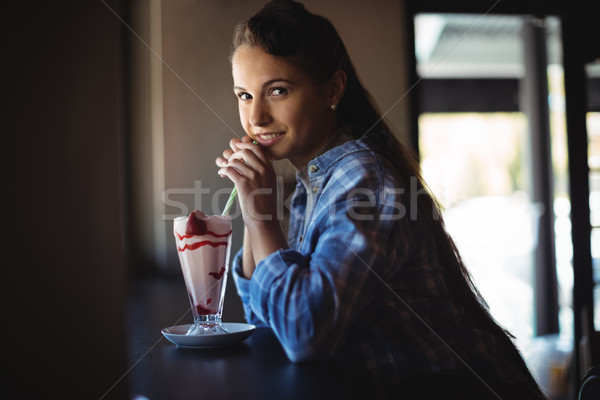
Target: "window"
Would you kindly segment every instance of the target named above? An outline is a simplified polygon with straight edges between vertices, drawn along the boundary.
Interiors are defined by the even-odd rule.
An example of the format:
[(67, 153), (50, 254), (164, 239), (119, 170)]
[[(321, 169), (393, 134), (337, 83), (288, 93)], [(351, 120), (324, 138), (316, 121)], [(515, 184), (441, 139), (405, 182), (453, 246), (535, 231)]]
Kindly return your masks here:
[(586, 118), (588, 133), (588, 156), (589, 176), (590, 198), (591, 248), (593, 267), (594, 291), (593, 297), (594, 299), (594, 327), (596, 331), (600, 331), (600, 112), (588, 112)]
[[(557, 18), (533, 19), (529, 17), (501, 15), (419, 14), (415, 16), (415, 48), (419, 86), (418, 145), (424, 177), (444, 207), (446, 223), (494, 317), (515, 335), (520, 348), (538, 334), (557, 332), (559, 326), (562, 334), (571, 335), (573, 323), (571, 296), (573, 284), (564, 106), (564, 95), (560, 48), (560, 24)], [(539, 51), (543, 59), (532, 59), (528, 52)], [(545, 193), (540, 185), (545, 179), (549, 183)], [(532, 82), (543, 77), (541, 86)], [(551, 291), (540, 297), (540, 291)]]

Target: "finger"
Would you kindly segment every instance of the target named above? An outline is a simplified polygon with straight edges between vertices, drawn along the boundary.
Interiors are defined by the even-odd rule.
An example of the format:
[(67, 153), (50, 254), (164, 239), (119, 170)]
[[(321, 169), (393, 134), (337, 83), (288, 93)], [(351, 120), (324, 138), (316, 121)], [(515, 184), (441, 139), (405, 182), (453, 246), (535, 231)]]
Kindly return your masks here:
[(255, 153), (248, 149), (241, 149), (234, 153), (228, 161), (230, 165), (234, 161), (241, 161), (245, 165), (252, 167), (257, 167), (263, 163), (259, 157)]
[(229, 178), (235, 184), (237, 184), (240, 178), (243, 176), (240, 171), (236, 167), (232, 166), (223, 166), (225, 167), (221, 167), (218, 171), (219, 176)]
[[(220, 168), (218, 172), (219, 176), (230, 179), (233, 183), (238, 189), (238, 191), (244, 192), (248, 186), (251, 176), (246, 176), (242, 170), (246, 168), (244, 164), (239, 160), (233, 161), (237, 164)], [(247, 169), (246, 174), (253, 175), (252, 169)]]
[(217, 157), (215, 161), (216, 165), (220, 167), (226, 166), (227, 164), (227, 159), (223, 157)]
[(234, 151), (229, 149), (227, 149), (223, 151), (223, 159), (224, 157), (227, 161), (234, 153)]
[(223, 168), (233, 168), (238, 174), (242, 176), (246, 176), (250, 173), (252, 169), (245, 160), (241, 157), (236, 156), (235, 158), (232, 157)]
[[(254, 143), (240, 143), (236, 146), (238, 147), (238, 152), (243, 151), (248, 151), (255, 155), (260, 161), (266, 163), (270, 161), (261, 146), (253, 144)], [(247, 153), (242, 153), (245, 154)]]
[(241, 141), (241, 140), (237, 138), (232, 138), (229, 143), (230, 147), (231, 148), (233, 152), (237, 151), (237, 144), (242, 142)]
[(223, 153), (222, 157), (220, 156), (217, 157), (215, 161), (217, 165), (217, 166), (221, 166), (226, 165), (228, 161), (234, 153), (232, 150), (228, 149), (227, 149), (223, 151)]

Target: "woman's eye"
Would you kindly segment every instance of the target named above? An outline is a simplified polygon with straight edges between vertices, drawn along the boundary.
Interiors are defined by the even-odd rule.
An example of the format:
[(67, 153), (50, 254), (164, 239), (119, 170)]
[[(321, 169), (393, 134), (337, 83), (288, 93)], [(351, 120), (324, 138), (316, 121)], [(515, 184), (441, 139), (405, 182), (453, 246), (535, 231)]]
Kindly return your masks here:
[(245, 92), (238, 93), (238, 98), (242, 100), (247, 100), (251, 99), (251, 95)]
[(272, 95), (279, 96), (287, 93), (287, 91), (285, 88), (277, 87), (276, 88), (272, 88), (270, 91), (270, 95)]

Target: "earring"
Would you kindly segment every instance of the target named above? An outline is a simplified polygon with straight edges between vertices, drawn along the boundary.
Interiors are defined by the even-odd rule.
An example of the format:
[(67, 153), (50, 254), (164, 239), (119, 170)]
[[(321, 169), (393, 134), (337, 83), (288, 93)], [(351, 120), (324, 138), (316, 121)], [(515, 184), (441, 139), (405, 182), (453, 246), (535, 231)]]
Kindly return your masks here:
[(337, 107), (337, 106), (336, 104), (332, 104), (329, 108), (331, 109), (329, 110), (335, 111)]

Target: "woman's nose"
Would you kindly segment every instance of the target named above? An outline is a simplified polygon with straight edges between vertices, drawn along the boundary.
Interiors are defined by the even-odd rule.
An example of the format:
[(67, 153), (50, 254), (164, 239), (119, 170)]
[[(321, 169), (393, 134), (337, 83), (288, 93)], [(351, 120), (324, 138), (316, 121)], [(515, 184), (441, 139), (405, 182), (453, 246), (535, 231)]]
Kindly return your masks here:
[(255, 127), (259, 127), (269, 123), (271, 119), (270, 115), (266, 106), (263, 102), (259, 100), (255, 100), (252, 104), (249, 119), (250, 124)]

